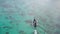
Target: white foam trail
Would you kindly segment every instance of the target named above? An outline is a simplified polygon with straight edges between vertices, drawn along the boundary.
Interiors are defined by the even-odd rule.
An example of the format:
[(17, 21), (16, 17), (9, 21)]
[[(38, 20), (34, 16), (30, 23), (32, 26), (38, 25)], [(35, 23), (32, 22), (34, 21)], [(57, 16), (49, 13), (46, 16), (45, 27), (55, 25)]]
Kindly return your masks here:
[(34, 34), (37, 34), (37, 30), (34, 30)]

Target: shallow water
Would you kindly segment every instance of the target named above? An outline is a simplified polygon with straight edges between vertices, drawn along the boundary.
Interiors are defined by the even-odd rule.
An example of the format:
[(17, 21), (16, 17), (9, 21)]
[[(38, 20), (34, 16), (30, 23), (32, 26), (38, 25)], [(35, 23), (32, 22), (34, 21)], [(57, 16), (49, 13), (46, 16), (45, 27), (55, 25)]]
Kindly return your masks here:
[(60, 34), (60, 8), (59, 3), (60, 5), (60, 0), (0, 0), (0, 34), (33, 34), (33, 33), (35, 29), (32, 25), (33, 19), (36, 18), (36, 20), (37, 20), (39, 25), (38, 25), (36, 29), (38, 32), (38, 34)]

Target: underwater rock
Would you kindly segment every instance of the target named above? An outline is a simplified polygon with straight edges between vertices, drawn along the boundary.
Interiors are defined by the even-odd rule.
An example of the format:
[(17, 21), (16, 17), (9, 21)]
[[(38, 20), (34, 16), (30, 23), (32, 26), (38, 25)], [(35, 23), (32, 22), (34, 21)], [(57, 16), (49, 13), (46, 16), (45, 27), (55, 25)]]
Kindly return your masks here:
[(19, 34), (26, 34), (22, 29), (20, 32), (19, 30)]
[(32, 20), (27, 20), (24, 22), (28, 23), (32, 23)]
[(6, 34), (9, 34), (9, 32), (6, 32)]

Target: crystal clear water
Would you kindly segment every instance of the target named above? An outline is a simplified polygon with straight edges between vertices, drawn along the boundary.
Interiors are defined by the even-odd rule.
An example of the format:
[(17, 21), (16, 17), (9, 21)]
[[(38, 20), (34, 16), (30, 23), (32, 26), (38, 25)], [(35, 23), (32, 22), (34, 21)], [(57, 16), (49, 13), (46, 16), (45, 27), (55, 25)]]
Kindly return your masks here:
[[(46, 0), (0, 0), (0, 34), (35, 34), (33, 33), (35, 29), (32, 25), (33, 19), (36, 18), (36, 20), (37, 20), (39, 25), (38, 25), (36, 29), (38, 32), (38, 34), (60, 34), (60, 12), (59, 8), (60, 6), (57, 6), (59, 5), (58, 1)], [(56, 4), (57, 4), (58, 5), (56, 5)]]

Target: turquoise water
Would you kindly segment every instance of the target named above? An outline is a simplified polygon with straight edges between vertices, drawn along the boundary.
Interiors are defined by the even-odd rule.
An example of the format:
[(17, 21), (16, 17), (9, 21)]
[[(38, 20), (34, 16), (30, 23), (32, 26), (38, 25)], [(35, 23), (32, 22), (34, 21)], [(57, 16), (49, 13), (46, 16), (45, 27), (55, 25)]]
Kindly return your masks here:
[[(49, 4), (47, 3), (46, 4), (44, 2), (42, 2), (40, 0), (0, 0), (0, 34), (33, 34), (34, 31), (35, 30), (34, 27), (32, 26), (33, 19), (36, 18), (37, 21), (38, 21), (38, 23), (39, 24), (36, 29), (38, 31), (38, 34), (60, 34), (59, 32), (60, 32), (60, 24), (59, 24), (59, 18), (58, 17), (59, 17), (59, 13), (57, 11), (55, 15), (55, 12), (53, 12), (53, 11), (55, 11), (53, 8), (51, 9), (51, 6), (49, 6)], [(57, 18), (56, 15), (58, 15)], [(44, 0), (43, 1), (44, 1)], [(41, 3), (40, 2), (41, 2)], [(52, 12), (51, 12), (52, 11)]]

